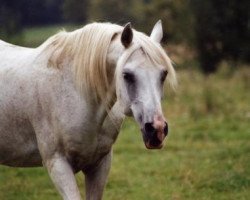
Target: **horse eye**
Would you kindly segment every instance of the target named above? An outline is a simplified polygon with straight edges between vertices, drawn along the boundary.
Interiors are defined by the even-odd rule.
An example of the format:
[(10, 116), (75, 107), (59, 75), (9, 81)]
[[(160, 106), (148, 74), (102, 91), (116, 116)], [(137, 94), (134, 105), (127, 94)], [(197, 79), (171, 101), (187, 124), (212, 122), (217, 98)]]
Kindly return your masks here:
[(167, 71), (163, 71), (161, 75), (161, 82), (162, 84), (165, 80), (168, 73)]
[(129, 83), (134, 83), (135, 81), (135, 77), (132, 73), (128, 72), (124, 72), (123, 75), (124, 80)]

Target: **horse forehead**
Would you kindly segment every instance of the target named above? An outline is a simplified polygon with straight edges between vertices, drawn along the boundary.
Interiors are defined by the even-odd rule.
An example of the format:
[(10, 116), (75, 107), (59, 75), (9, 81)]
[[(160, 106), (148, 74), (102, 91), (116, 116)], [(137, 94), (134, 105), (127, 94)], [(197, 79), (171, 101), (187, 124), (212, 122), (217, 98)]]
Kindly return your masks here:
[(128, 62), (135, 61), (139, 61), (141, 62), (144, 61), (144, 63), (147, 59), (146, 55), (142, 49), (140, 48), (136, 49), (129, 57)]
[(138, 69), (138, 70), (143, 71), (144, 69), (148, 69), (147, 70), (151, 68), (154, 68), (154, 65), (147, 56), (142, 50), (142, 49), (139, 48), (139, 49), (133, 52), (129, 57), (126, 63), (126, 66), (129, 68), (135, 68), (135, 70)]

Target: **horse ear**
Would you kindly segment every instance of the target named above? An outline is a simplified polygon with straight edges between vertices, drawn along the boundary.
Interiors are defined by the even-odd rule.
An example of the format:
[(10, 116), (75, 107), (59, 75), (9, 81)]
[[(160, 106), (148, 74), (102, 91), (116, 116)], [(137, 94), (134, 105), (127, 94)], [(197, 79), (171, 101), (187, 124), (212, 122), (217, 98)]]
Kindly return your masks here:
[(154, 27), (151, 33), (150, 38), (154, 41), (160, 43), (163, 37), (163, 32), (162, 23), (160, 19), (154, 26)]
[(122, 32), (121, 37), (121, 41), (124, 47), (127, 48), (129, 47), (131, 43), (133, 38), (133, 34), (131, 26), (131, 23), (130, 22), (126, 24)]

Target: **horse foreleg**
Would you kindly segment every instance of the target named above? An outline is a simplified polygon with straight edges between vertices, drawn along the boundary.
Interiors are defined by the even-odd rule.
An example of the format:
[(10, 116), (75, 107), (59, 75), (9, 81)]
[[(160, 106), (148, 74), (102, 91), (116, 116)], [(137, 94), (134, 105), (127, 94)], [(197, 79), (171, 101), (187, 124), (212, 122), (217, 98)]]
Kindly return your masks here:
[(54, 184), (64, 200), (81, 200), (80, 194), (77, 185), (74, 174), (69, 164), (66, 159), (63, 156), (57, 155), (50, 159), (51, 160), (45, 162), (45, 164), (48, 170), (50, 176)]
[(90, 171), (86, 172), (85, 173), (86, 194), (86, 200), (101, 200), (102, 198), (104, 187), (105, 187), (107, 178), (109, 173), (111, 162), (112, 151), (110, 151), (102, 160), (98, 167)]

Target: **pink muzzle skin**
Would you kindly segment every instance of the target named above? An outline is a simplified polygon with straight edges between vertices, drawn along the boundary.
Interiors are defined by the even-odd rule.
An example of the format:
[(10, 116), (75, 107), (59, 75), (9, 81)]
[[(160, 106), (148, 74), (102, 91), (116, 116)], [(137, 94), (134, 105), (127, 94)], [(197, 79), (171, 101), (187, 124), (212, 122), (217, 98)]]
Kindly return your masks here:
[(162, 116), (158, 115), (155, 115), (154, 118), (153, 125), (154, 127), (157, 131), (157, 136), (160, 141), (163, 142), (164, 139), (166, 135), (164, 133), (164, 129), (166, 125), (165, 121)]

